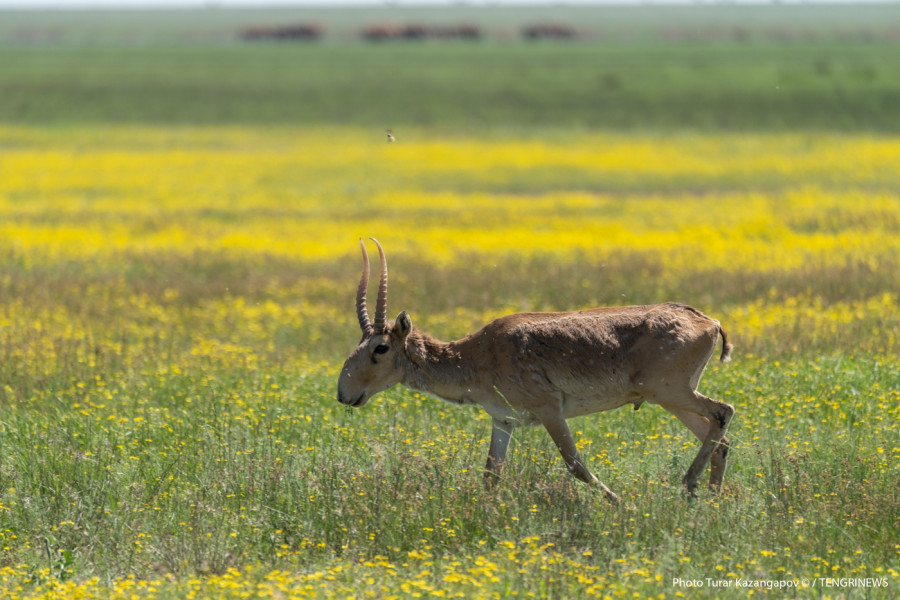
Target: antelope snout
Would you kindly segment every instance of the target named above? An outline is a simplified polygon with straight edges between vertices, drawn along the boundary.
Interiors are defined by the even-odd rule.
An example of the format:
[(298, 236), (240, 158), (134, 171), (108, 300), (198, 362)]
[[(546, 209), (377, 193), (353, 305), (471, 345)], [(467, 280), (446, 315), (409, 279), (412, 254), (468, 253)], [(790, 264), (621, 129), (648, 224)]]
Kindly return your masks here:
[(364, 391), (357, 396), (350, 396), (344, 393), (342, 390), (338, 389), (337, 398), (341, 404), (352, 407), (359, 407), (366, 403), (367, 397)]

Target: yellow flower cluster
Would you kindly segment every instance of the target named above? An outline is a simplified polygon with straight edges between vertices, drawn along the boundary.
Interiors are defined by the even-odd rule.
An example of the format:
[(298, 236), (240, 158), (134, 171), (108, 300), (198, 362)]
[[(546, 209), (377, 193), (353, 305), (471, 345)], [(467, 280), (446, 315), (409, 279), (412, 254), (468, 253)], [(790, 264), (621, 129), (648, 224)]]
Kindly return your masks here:
[[(743, 340), (759, 350), (763, 340), (778, 339), (782, 350), (803, 345), (803, 335), (847, 340), (847, 325), (863, 349), (895, 349), (898, 315), (888, 282), (900, 263), (900, 199), (893, 193), (900, 142), (894, 138), (794, 135), (621, 136), (608, 134), (550, 135), (544, 138), (428, 139), (425, 132), (411, 131), (401, 143), (386, 145), (355, 129), (308, 129), (280, 132), (236, 128), (159, 130), (136, 128), (55, 131), (2, 127), (0, 137), (4, 151), (0, 181), (0, 249), (26, 269), (55, 269), (54, 265), (89, 262), (97, 270), (121, 271), (123, 263), (146, 259), (189, 264), (210, 255), (261, 270), (274, 259), (321, 273), (288, 290), (280, 281), (261, 283), (270, 300), (255, 306), (232, 297), (211, 298), (191, 319), (221, 319), (247, 325), (244, 340), (229, 340), (225, 352), (253, 353), (274, 323), (296, 322), (314, 354), (317, 340), (326, 340), (323, 355), (329, 355), (335, 326), (347, 325), (353, 275), (344, 270), (358, 264), (356, 238), (379, 237), (392, 259), (414, 257), (430, 271), (468, 264), (486, 269), (518, 261), (587, 264), (578, 281), (562, 281), (561, 301), (524, 301), (519, 295), (465, 296), (452, 313), (427, 305), (408, 306), (422, 325), (459, 336), (507, 309), (567, 308), (610, 302), (605, 274), (622, 275), (614, 284), (624, 297), (639, 288), (645, 301), (687, 300), (719, 316), (732, 315)], [(97, 277), (85, 292), (100, 301), (150, 311), (155, 327), (173, 318), (168, 307), (187, 293), (184, 281), (173, 281), (161, 302), (132, 288), (131, 281)], [(29, 298), (9, 298), (26, 323), (78, 321), (60, 305), (34, 307)], [(208, 354), (222, 336), (200, 337), (194, 352)], [(394, 272), (395, 289), (421, 276), (420, 271)], [(695, 281), (709, 281), (705, 291), (690, 288)], [(285, 307), (287, 292), (295, 295), (296, 304)], [(472, 278), (467, 287), (480, 288), (483, 282)]]
[[(0, 567), (0, 589), (6, 597), (27, 598), (31, 600), (152, 600), (164, 598), (204, 599), (257, 598), (303, 599), (320, 598), (399, 600), (409, 598), (457, 598), (489, 600), (507, 597), (536, 598), (556, 597), (579, 598), (632, 598), (635, 586), (648, 584), (673, 590), (671, 594), (662, 593), (658, 597), (691, 597), (690, 591), (671, 587), (653, 561), (628, 556), (604, 566), (596, 565), (589, 550), (578, 559), (555, 550), (552, 543), (540, 543), (535, 537), (503, 543), (496, 550), (475, 556), (438, 557), (412, 550), (407, 561), (393, 562), (384, 557), (352, 562), (339, 562), (325, 569), (302, 572), (268, 571), (257, 566), (227, 569), (223, 574), (197, 578), (122, 579), (106, 585), (96, 577), (77, 583), (52, 581), (35, 587), (25, 597), (8, 582), (22, 579), (23, 567)], [(786, 547), (777, 551), (761, 550), (758, 557), (736, 562), (726, 554), (720, 558), (728, 567), (719, 564), (711, 566), (710, 579), (719, 582), (730, 582), (732, 597), (754, 597), (746, 589), (743, 596), (734, 593), (735, 582), (758, 580), (759, 569), (766, 563), (777, 563), (780, 554), (790, 555), (792, 548)], [(816, 579), (858, 576), (866, 570), (833, 568), (828, 559), (816, 557), (810, 566)], [(539, 589), (523, 589), (517, 582), (518, 574), (540, 572), (542, 584)], [(797, 589), (809, 593), (812, 579), (778, 572), (779, 581), (797, 581)], [(874, 574), (889, 585), (898, 583), (900, 574), (890, 569), (880, 569)], [(694, 562), (682, 554), (677, 560), (684, 563)], [(822, 598), (842, 598), (842, 594), (830, 595), (826, 594)]]
[[(872, 530), (858, 521), (893, 515), (889, 488), (900, 465), (900, 393), (896, 387), (900, 311), (896, 274), (900, 268), (900, 139), (859, 135), (635, 135), (553, 132), (524, 136), (442, 137), (425, 130), (406, 131), (393, 145), (360, 129), (126, 128), (41, 129), (0, 126), (0, 403), (4, 408), (4, 474), (16, 472), (26, 447), (35, 488), (21, 476), (0, 493), (0, 598), (371, 598), (460, 597), (626, 598), (650, 590), (665, 597), (690, 596), (671, 585), (671, 575), (689, 572), (728, 580), (763, 577), (886, 577), (895, 588), (900, 549), (871, 548)], [(739, 410), (730, 431), (736, 457), (722, 498), (672, 508), (684, 462), (695, 452), (696, 440), (676, 419), (657, 410), (619, 411), (572, 423), (577, 445), (592, 469), (634, 501), (621, 511), (606, 511), (589, 492), (564, 487), (557, 450), (540, 429), (517, 432), (504, 486), (488, 499), (477, 484), (489, 426), (486, 415), (442, 407), (414, 392), (389, 392), (393, 410), (368, 412), (367, 428), (335, 403), (333, 384), (340, 358), (359, 339), (352, 299), (361, 264), (357, 239), (372, 235), (384, 243), (391, 266), (391, 310), (409, 309), (416, 324), (443, 337), (463, 335), (495, 317), (516, 310), (571, 309), (602, 303), (686, 301), (720, 320), (738, 349), (734, 366), (711, 365), (705, 382)], [(113, 528), (132, 563), (100, 578), (83, 541)], [(830, 479), (809, 474), (835, 448), (854, 452)], [(694, 543), (720, 547), (723, 531), (741, 540), (742, 553), (690, 553)], [(43, 523), (32, 506), (43, 496), (58, 516)], [(775, 530), (764, 542), (741, 530)], [(100, 507), (74, 505), (97, 492)], [(108, 502), (107, 484), (128, 491)], [(65, 500), (82, 481), (97, 484)], [(828, 552), (837, 537), (845, 550)]]
[(342, 257), (352, 252), (355, 237), (379, 235), (393, 253), (413, 252), (427, 259), (455, 257), (465, 253), (549, 253), (563, 257), (575, 250), (601, 253), (610, 249), (664, 254), (667, 269), (756, 269), (791, 268), (814, 260), (826, 265), (864, 262), (875, 267), (897, 225), (898, 199), (889, 191), (900, 152), (900, 140), (878, 138), (774, 136), (625, 137), (591, 134), (548, 140), (510, 139), (415, 141), (380, 147), (358, 130), (272, 132), (235, 129), (157, 131), (146, 129), (111, 130), (99, 138), (94, 130), (57, 133), (0, 127), (0, 143), (5, 145), (0, 193), (3, 245), (33, 257), (107, 257), (123, 251), (191, 253), (199, 249), (287, 255), (305, 260)]

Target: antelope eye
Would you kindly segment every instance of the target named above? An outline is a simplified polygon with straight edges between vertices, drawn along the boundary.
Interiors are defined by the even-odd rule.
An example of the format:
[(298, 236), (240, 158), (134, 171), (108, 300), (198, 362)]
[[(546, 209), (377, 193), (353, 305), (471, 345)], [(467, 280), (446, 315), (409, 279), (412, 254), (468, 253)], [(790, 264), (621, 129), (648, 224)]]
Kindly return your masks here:
[(379, 345), (374, 348), (374, 354), (384, 354), (388, 352), (389, 350), (389, 346), (382, 344)]

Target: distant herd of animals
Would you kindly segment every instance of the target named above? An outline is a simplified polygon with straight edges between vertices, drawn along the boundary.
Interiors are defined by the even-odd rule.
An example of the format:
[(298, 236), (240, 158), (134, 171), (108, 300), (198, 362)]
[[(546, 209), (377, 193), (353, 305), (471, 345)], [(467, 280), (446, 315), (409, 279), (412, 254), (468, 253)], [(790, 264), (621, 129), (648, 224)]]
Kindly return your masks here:
[[(358, 33), (358, 37), (364, 40), (375, 42), (398, 40), (421, 40), (434, 39), (476, 41), (485, 37), (482, 28), (472, 23), (444, 24), (439, 25), (382, 23), (365, 26)], [(320, 39), (325, 32), (325, 28), (319, 23), (301, 23), (297, 24), (248, 26), (239, 32), (239, 38), (248, 41), (314, 41)], [(539, 23), (524, 26), (519, 33), (522, 38), (528, 40), (553, 39), (573, 39), (577, 37), (577, 31), (571, 26), (555, 23)]]
[[(368, 25), (342, 36), (372, 42), (443, 40), (478, 41), (489, 37), (530, 41), (552, 40), (601, 39), (607, 37), (605, 32), (583, 27), (576, 27), (560, 22), (539, 22), (527, 24), (516, 30), (507, 29), (487, 32), (481, 26), (470, 22), (437, 24), (383, 22)], [(818, 31), (812, 29), (787, 26), (753, 28), (745, 24), (714, 26), (698, 24), (693, 26), (672, 25), (664, 27), (650, 34), (660, 41), (672, 43), (694, 43), (731, 42), (743, 44), (755, 41), (778, 44), (819, 41), (852, 42), (871, 42), (882, 41), (896, 43), (900, 38), (900, 27), (891, 24), (883, 28), (841, 28)], [(301, 23), (246, 26), (238, 31), (238, 38), (251, 42), (267, 41), (310, 42), (323, 38), (328, 30), (319, 22), (301, 22)]]

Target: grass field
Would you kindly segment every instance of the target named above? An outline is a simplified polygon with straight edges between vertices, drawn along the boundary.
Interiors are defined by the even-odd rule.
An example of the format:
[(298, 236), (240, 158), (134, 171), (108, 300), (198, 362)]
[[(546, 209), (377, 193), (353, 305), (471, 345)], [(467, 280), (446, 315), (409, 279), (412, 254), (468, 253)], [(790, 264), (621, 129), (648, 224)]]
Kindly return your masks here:
[[(871, 64), (890, 104), (893, 43), (805, 44), (789, 52), (777, 44), (711, 47), (642, 43), (522, 47), (512, 44), (397, 46), (362, 54), (363, 45), (329, 41), (319, 48), (76, 47), (72, 59), (60, 48), (3, 46), (0, 78), (0, 144), (0, 598), (749, 598), (892, 598), (900, 585), (900, 297), (895, 279), (900, 267), (900, 144), (892, 111), (853, 111), (833, 98), (812, 104), (792, 94), (779, 118), (754, 131), (751, 101), (727, 122), (728, 102), (699, 103), (692, 119), (649, 81), (632, 96), (655, 106), (651, 125), (621, 126), (642, 114), (626, 101), (621, 124), (602, 120), (575, 80), (607, 52), (614, 64), (644, 61), (655, 74), (707, 54), (730, 66), (756, 55), (751, 72), (776, 74), (785, 60), (808, 65), (810, 48), (832, 54), (846, 102), (869, 102), (870, 88), (854, 85), (849, 64)], [(360, 266), (358, 237), (382, 241), (392, 270), (388, 313), (408, 310), (415, 324), (444, 339), (456, 338), (507, 312), (668, 301), (686, 302), (721, 320), (736, 348), (733, 363), (711, 365), (699, 389), (735, 406), (731, 459), (722, 494), (683, 499), (679, 482), (698, 445), (678, 420), (654, 406), (578, 418), (570, 423), (589, 468), (624, 500), (618, 508), (569, 476), (546, 431), (517, 430), (502, 481), (490, 492), (480, 486), (490, 429), (488, 415), (395, 387), (360, 410), (345, 410), (335, 399), (338, 367), (360, 337), (353, 304)], [(427, 72), (448, 96), (422, 92), (420, 109), (395, 107), (376, 75), (398, 71), (401, 90)], [(769, 79), (742, 76), (714, 68), (714, 86), (770, 97)], [(322, 96), (310, 100), (281, 69), (302, 54)], [(486, 90), (460, 68), (475, 56), (496, 79)], [(686, 98), (708, 83), (688, 75), (671, 80)], [(524, 72), (520, 89), (506, 73), (529, 62), (545, 66)], [(385, 144), (383, 126), (392, 124), (399, 141)], [(371, 112), (340, 119), (356, 102)], [(559, 93), (544, 90), (550, 79), (568, 87)], [(365, 92), (342, 93), (356, 80)]]
[(693, 44), (624, 46), (577, 42), (570, 44), (439, 44), (370, 46), (364, 44), (178, 48), (158, 47), (5, 49), (0, 54), (4, 58), (0, 118), (33, 124), (100, 123), (262, 124), (348, 125), (401, 130), (411, 126), (474, 131), (513, 127), (596, 128), (639, 131), (660, 128), (763, 131), (808, 130), (866, 130), (879, 133), (900, 131), (900, 44), (814, 42), (781, 45)]
[[(531, 127), (622, 130), (845, 131), (900, 132), (900, 39), (895, 26), (900, 13), (898, 5), (837, 6), (606, 7), (396, 9), (279, 11), (47, 12), (11, 11), (0, 14), (0, 121), (40, 125), (78, 123), (254, 125), (352, 125), (375, 129), (420, 126), (443, 131), (477, 132)], [(361, 43), (356, 32), (368, 22), (428, 23), (461, 21), (479, 23), (487, 34), (481, 42)], [(240, 43), (235, 33), (248, 24), (320, 21), (330, 33), (319, 43)], [(523, 23), (565, 22), (590, 33), (571, 43), (518, 43)]]
[[(3, 433), (1, 519), (6, 593), (65, 598), (71, 593), (152, 597), (261, 595), (407, 597), (414, 593), (467, 597), (542, 594), (549, 597), (677, 596), (671, 579), (768, 580), (863, 577), (900, 585), (896, 481), (900, 456), (897, 269), (899, 200), (891, 192), (900, 142), (864, 136), (631, 136), (607, 134), (383, 142), (358, 129), (267, 131), (252, 129), (41, 129), (3, 128)], [(386, 245), (392, 266), (391, 310), (408, 309), (416, 323), (444, 337), (456, 337), (505, 312), (673, 299), (693, 303), (722, 320), (738, 348), (734, 364), (712, 367), (702, 389), (735, 405), (733, 461), (722, 496), (682, 501), (678, 482), (695, 445), (686, 430), (660, 410), (618, 411), (573, 424), (591, 468), (626, 499), (621, 509), (610, 509), (594, 491), (569, 480), (548, 437), (538, 429), (519, 432), (508, 473), (496, 493), (479, 487), (489, 425), (485, 416), (396, 388), (364, 411), (343, 411), (334, 399), (336, 368), (359, 336), (352, 305), (359, 264), (356, 238), (372, 233)], [(800, 592), (816, 597), (889, 597), (876, 590), (838, 588)], [(566, 186), (549, 176), (557, 163), (566, 168)]]

